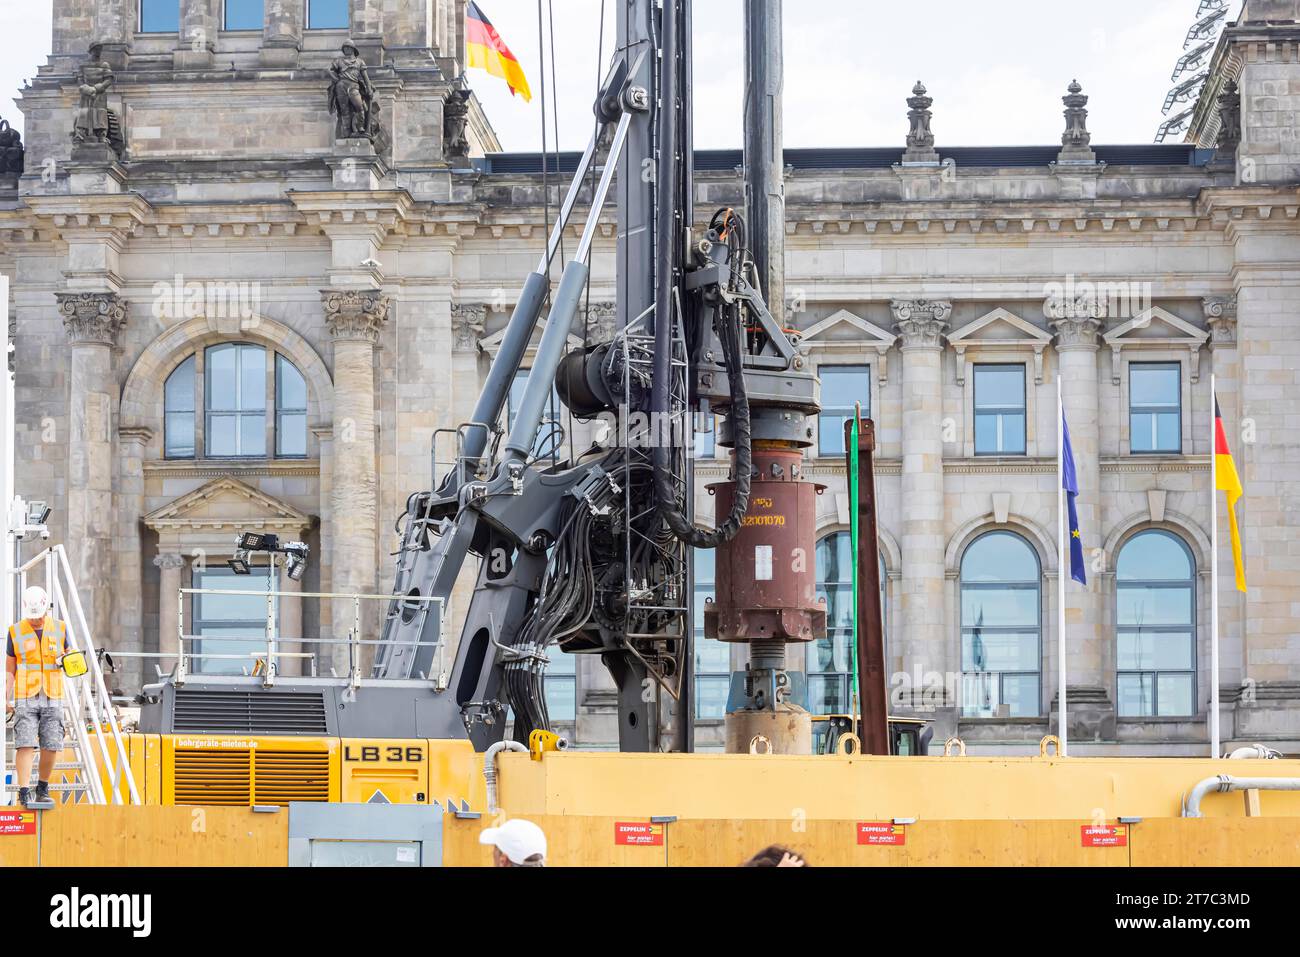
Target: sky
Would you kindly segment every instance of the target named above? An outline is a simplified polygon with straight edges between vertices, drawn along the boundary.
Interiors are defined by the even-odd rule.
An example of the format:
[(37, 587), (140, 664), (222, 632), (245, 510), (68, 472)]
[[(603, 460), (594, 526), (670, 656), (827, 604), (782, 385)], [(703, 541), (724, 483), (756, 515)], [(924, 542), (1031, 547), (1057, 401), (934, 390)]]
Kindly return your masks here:
[[(1173, 69), (1200, 0), (965, 0), (785, 0), (785, 144), (790, 147), (903, 145), (908, 126), (905, 101), (918, 78), (934, 98), (932, 126), (939, 146), (1057, 144), (1064, 127), (1061, 99), (1071, 79), (1078, 78), (1088, 96), (1093, 143), (1151, 143)], [(541, 0), (544, 21), (554, 21), (554, 79), (549, 64), (550, 34), (547, 30), (547, 146), (565, 149), (582, 149), (591, 131), (591, 105), (601, 66), (600, 10), (605, 7), (604, 58), (607, 62), (613, 40), (615, 0)], [(695, 139), (699, 149), (741, 146), (742, 0), (695, 0)], [(467, 75), (506, 151), (537, 150), (542, 146), (538, 0), (479, 0), (479, 5), (526, 70), (534, 95), (531, 104), (511, 95), (502, 81), (476, 69)], [(50, 44), (50, 0), (0, 0), (0, 115), (21, 129), (20, 116), (10, 97), (43, 61)], [(1229, 16), (1235, 16), (1241, 3), (1232, 0)]]

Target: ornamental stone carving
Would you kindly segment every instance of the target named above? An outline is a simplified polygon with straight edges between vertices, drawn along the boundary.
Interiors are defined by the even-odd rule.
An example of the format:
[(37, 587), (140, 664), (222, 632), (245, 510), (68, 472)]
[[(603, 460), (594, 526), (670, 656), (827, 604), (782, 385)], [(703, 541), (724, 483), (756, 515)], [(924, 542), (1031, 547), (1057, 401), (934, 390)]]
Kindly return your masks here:
[(161, 553), (152, 560), (153, 565), (161, 569), (178, 569), (183, 567), (186, 563), (184, 557), (177, 553)]
[(1241, 141), (1241, 96), (1236, 80), (1229, 80), (1217, 98), (1217, 105), (1219, 116), (1219, 128), (1216, 146), (1217, 151), (1225, 155), (1234, 154)]
[(374, 141), (380, 132), (379, 105), (365, 64), (355, 43), (349, 40), (342, 45), (341, 56), (335, 59), (329, 68), (330, 82), (328, 92), (330, 113), (336, 116), (335, 135), (337, 139), (361, 138)]
[(1056, 335), (1056, 347), (1058, 352), (1073, 349), (1085, 349), (1095, 351), (1099, 346), (1100, 333), (1103, 325), (1100, 319), (1085, 315), (1078, 315), (1053, 320), (1050, 324)]
[(71, 343), (100, 343), (112, 346), (116, 345), (117, 335), (126, 322), (126, 306), (119, 299), (116, 293), (107, 292), (97, 293), (57, 293), (58, 309), (63, 318), (65, 330)]
[(1236, 331), (1237, 321), (1237, 296), (1209, 297), (1202, 300), (1207, 324), (1211, 332), (1211, 346), (1222, 344), (1235, 344), (1237, 337)]
[(373, 343), (377, 341), (379, 332), (387, 318), (390, 299), (374, 290), (321, 290), (327, 328), (333, 340), (352, 340)]
[(89, 56), (78, 70), (78, 87), (80, 96), (72, 136), (74, 144), (108, 144), (110, 140), (110, 124), (108, 102), (108, 93), (114, 83), (114, 75), (110, 65), (102, 59), (103, 43), (93, 43), (89, 48)]
[(443, 112), (444, 120), (444, 158), (448, 164), (454, 168), (463, 168), (469, 166), (469, 151), (470, 147), (466, 133), (468, 124), (470, 90), (452, 89), (444, 100)]
[(909, 110), (908, 116), (910, 126), (906, 141), (907, 149), (903, 158), (903, 163), (937, 163), (939, 158), (934, 148), (935, 138), (930, 126), (932, 115), (930, 108), (934, 99), (928, 96), (925, 86), (918, 80), (912, 91), (913, 95), (907, 99)]
[(485, 328), (486, 306), (482, 304), (462, 303), (453, 303), (451, 307), (451, 322), (454, 350), (458, 352), (474, 351)]
[(1091, 137), (1086, 125), (1088, 113), (1086, 106), (1090, 98), (1082, 93), (1082, 87), (1076, 79), (1069, 85), (1067, 95), (1062, 98), (1065, 108), (1066, 129), (1062, 136), (1062, 149), (1058, 156), (1058, 162), (1095, 164), (1096, 156), (1090, 147)]
[(613, 340), (618, 330), (617, 325), (617, 305), (613, 302), (591, 303), (587, 310), (587, 332), (588, 340), (592, 342), (604, 342)]
[(891, 303), (891, 309), (901, 341), (901, 346), (904, 351), (911, 349), (940, 349), (952, 309), (952, 302), (933, 300), (896, 300)]

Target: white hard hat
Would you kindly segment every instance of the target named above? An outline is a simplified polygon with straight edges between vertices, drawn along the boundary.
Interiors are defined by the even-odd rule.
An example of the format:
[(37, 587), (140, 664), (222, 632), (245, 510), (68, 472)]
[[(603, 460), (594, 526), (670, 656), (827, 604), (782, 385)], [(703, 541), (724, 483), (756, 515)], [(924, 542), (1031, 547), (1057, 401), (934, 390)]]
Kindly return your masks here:
[(32, 619), (43, 617), (49, 608), (49, 601), (47, 593), (41, 586), (33, 585), (25, 589), (22, 596), (22, 614), (25, 619)]
[(523, 866), (529, 857), (539, 855), (544, 860), (547, 850), (547, 843), (544, 833), (540, 827), (534, 823), (523, 819), (510, 819), (499, 827), (488, 828), (481, 832), (479, 838), (480, 844), (494, 846), (514, 864)]

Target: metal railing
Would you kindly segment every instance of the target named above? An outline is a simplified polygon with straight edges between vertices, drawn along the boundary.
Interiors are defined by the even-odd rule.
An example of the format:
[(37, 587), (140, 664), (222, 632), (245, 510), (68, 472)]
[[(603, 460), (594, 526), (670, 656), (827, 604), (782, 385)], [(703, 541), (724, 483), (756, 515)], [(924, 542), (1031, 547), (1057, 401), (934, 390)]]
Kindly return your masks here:
[[(275, 590), (182, 588), (177, 589), (176, 649), (153, 652), (114, 651), (114, 657), (175, 660), (171, 678), (176, 686), (183, 686), (191, 675), (203, 672), (190, 666), (190, 662), (207, 660), (250, 661), (252, 675), (261, 675), (264, 686), (274, 687), (283, 659), (299, 659), (316, 665), (316, 651), (285, 651), (280, 645), (347, 647), (347, 682), (350, 692), (361, 686), (362, 649), (385, 644), (381, 639), (363, 639), (362, 601), (390, 603), (396, 601), (399, 608), (417, 607), (427, 615), (431, 602), (438, 605), (439, 627), (438, 640), (430, 644), (436, 649), (437, 675), (432, 678), (441, 690), (445, 676), (445, 640), (450, 604), (442, 597), (363, 593), (327, 593)], [(185, 595), (264, 597), (267, 602), (267, 615), (261, 634), (212, 636), (185, 632)], [(350, 601), (352, 608), (352, 624), (346, 638), (283, 637), (277, 621), (276, 604), (280, 598)], [(259, 648), (245, 653), (204, 652), (202, 641), (256, 644)]]
[[(66, 651), (81, 651), (86, 659), (87, 673), (76, 677), (63, 676), (64, 708), (73, 742), (79, 780), (70, 785), (54, 785), (51, 790), (82, 791), (92, 804), (142, 803), (132, 772), (123, 737), (111, 697), (105, 684), (96, 645), (90, 631), (66, 554), (62, 544), (45, 549), (24, 563), (10, 570), (20, 594), (29, 584), (42, 584), (50, 599), (49, 616), (64, 622), (66, 633)], [(0, 726), (0, 764), (7, 766), (5, 731)], [(43, 581), (28, 581), (39, 576), (43, 569)], [(29, 782), (14, 781), (19, 788)]]

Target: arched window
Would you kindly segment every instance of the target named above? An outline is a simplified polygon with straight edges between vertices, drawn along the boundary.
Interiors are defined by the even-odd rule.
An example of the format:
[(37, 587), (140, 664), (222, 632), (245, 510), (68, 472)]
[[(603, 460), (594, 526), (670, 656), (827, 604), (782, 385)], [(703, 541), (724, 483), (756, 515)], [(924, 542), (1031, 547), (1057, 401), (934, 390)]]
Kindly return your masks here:
[[(807, 644), (806, 670), (808, 687), (807, 708), (814, 714), (846, 714), (851, 707), (853, 622), (855, 612), (853, 590), (853, 554), (850, 534), (844, 530), (824, 536), (816, 545), (817, 593), (827, 601), (827, 637)], [(880, 561), (881, 600), (882, 618), (887, 620), (885, 605), (886, 574), (883, 556)]]
[(965, 550), (960, 571), (963, 681), (962, 713), (970, 717), (1031, 717), (1040, 715), (1041, 641), (1041, 571), (1037, 554), (1024, 538), (1009, 531), (992, 531), (981, 536)]
[(1117, 562), (1117, 713), (1121, 716), (1188, 716), (1196, 714), (1195, 617), (1195, 572), (1193, 556), (1185, 543), (1173, 533), (1154, 529), (1135, 534), (1121, 548)]
[(187, 357), (171, 373), (164, 386), (164, 455), (169, 458), (193, 458), (201, 447), (205, 458), (266, 458), (270, 448), (278, 458), (301, 458), (307, 455), (307, 390), (304, 376), (287, 357), (253, 344), (232, 342), (215, 345)]

